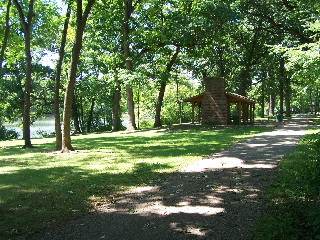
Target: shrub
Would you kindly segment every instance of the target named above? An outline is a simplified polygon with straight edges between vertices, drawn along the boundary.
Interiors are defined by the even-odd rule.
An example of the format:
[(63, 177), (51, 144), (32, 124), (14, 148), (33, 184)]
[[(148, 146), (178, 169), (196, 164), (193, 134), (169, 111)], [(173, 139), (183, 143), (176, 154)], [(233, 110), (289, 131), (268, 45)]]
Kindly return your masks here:
[(1, 123), (0, 125), (0, 140), (5, 140), (16, 139), (20, 136), (19, 135), (16, 131), (10, 129), (6, 129)]

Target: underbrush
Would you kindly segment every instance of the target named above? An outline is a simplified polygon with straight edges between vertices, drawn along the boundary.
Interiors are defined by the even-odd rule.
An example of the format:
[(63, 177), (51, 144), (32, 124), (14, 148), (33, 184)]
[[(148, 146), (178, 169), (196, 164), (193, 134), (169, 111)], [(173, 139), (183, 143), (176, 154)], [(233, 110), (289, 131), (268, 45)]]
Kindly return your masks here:
[(278, 174), (275, 182), (270, 188), (268, 192), (269, 196), (269, 203), (266, 212), (260, 218), (257, 223), (254, 233), (254, 239), (266, 240), (281, 239), (286, 239), (290, 240), (299, 239), (320, 239), (320, 132), (306, 135), (293, 153), (287, 156), (281, 163), (278, 170)]

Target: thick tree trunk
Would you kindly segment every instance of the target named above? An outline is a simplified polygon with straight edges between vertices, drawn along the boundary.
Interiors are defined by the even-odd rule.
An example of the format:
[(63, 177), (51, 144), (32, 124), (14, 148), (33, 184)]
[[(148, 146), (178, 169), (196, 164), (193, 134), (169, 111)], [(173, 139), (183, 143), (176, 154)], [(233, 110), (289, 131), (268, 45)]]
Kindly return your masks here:
[[(124, 0), (125, 10), (123, 27), (124, 41), (123, 45), (125, 62), (126, 68), (127, 70), (132, 71), (134, 70), (133, 65), (132, 58), (131, 60), (130, 43), (130, 26), (129, 26), (131, 15), (133, 11), (132, 0)], [(128, 130), (130, 131), (135, 130), (137, 129), (135, 121), (134, 103), (133, 90), (131, 86), (127, 85), (126, 88), (127, 101), (128, 113)]]
[(155, 120), (154, 127), (160, 127), (162, 126), (161, 119), (161, 111), (163, 103), (164, 96), (165, 92), (166, 84), (167, 86), (166, 82), (163, 82), (161, 85), (158, 96), (158, 100), (156, 105)]
[(72, 53), (70, 71), (68, 83), (66, 90), (64, 105), (63, 122), (62, 146), (61, 152), (68, 152), (74, 150), (71, 143), (71, 128), (72, 106), (72, 100), (73, 100), (75, 84), (78, 65), (80, 54), (82, 47), (82, 42), (84, 30), (90, 12), (95, 0), (89, 0), (84, 13), (82, 16), (82, 0), (77, 0), (77, 27), (75, 40)]
[(274, 94), (270, 94), (269, 99), (269, 111), (268, 115), (269, 117), (273, 117), (275, 114), (275, 98)]
[(55, 88), (54, 106), (55, 120), (56, 143), (56, 150), (61, 150), (62, 148), (62, 134), (61, 127), (60, 106), (60, 94), (61, 76), (63, 60), (64, 59), (66, 42), (68, 28), (71, 12), (71, 8), (69, 4), (68, 7), (64, 24), (64, 30), (63, 28), (61, 43), (59, 53), (59, 59), (57, 63), (56, 71)]
[(113, 119), (112, 126), (112, 131), (119, 131), (121, 126), (120, 112), (120, 108), (121, 92), (121, 88), (119, 85), (115, 90), (113, 96), (112, 116), (112, 121)]
[(128, 114), (128, 130), (131, 131), (135, 130), (137, 129), (135, 121), (134, 103), (133, 89), (131, 87), (127, 86), (126, 89), (127, 100)]
[(7, 46), (10, 30), (10, 24), (9, 19), (10, 21), (10, 16), (11, 0), (9, 0), (7, 6), (6, 13), (6, 17), (5, 21), (6, 25), (4, 35), (4, 37), (1, 49), (0, 56), (0, 79), (2, 76), (2, 66), (4, 58), (4, 54)]
[(32, 86), (31, 88), (32, 82), (32, 66), (31, 45), (31, 39), (30, 32), (26, 33), (25, 32), (26, 50), (26, 60), (27, 64), (26, 75), (25, 92), (24, 105), (23, 128), (23, 136), (25, 143), (24, 148), (30, 148), (32, 147), (31, 140), (31, 135), (30, 128), (31, 122), (30, 117), (31, 101), (30, 99)]
[(250, 73), (251, 65), (250, 67), (249, 63), (246, 63), (245, 69), (241, 72), (240, 81), (241, 79), (239, 90), (239, 94), (243, 96), (246, 96), (246, 94), (248, 87), (250, 84), (249, 85), (250, 77)]
[(18, 1), (19, 0), (14, 0), (14, 3), (19, 13), (19, 14), (23, 29), (25, 41), (25, 47), (26, 69), (25, 92), (24, 99), (23, 130), (23, 134), (24, 144), (23, 148), (32, 148), (31, 139), (30, 127), (31, 123), (30, 117), (31, 101), (30, 101), (32, 86), (32, 64), (31, 47), (31, 43), (32, 21), (34, 12), (33, 11), (34, 4), (34, 0), (30, 0), (29, 4), (29, 8), (27, 17), (26, 18), (21, 6)]

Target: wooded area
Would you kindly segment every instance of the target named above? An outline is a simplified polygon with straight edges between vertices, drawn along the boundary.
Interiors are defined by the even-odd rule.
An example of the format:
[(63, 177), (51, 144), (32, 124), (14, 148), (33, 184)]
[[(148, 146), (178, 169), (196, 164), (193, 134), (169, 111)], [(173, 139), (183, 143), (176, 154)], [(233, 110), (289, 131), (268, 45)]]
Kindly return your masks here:
[[(235, 1), (221, 0), (81, 0), (74, 1), (57, 0), (0, 0), (0, 41), (1, 45), (0, 60), (0, 125), (23, 117), (23, 136), (26, 148), (32, 147), (30, 136), (30, 124), (36, 119), (55, 113), (56, 119), (56, 148), (66, 152), (73, 149), (70, 136), (71, 132), (88, 132), (108, 130), (118, 131), (123, 128), (122, 119), (128, 119), (127, 129), (132, 130), (143, 127), (156, 127), (180, 122), (181, 100), (203, 93), (203, 78), (211, 76), (224, 77), (227, 81), (227, 91), (258, 100), (261, 104), (257, 109), (261, 116), (283, 113), (317, 111), (319, 103), (320, 66), (320, 21), (319, 17), (320, 5), (319, 0), (239, 0)], [(192, 108), (183, 107), (183, 122), (192, 120)], [(63, 115), (63, 127), (59, 124)]]

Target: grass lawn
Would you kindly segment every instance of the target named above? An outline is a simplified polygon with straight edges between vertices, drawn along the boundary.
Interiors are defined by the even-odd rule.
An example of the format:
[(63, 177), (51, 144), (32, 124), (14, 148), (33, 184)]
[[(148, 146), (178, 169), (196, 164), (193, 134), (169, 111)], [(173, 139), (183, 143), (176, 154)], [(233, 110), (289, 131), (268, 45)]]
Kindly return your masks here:
[[(276, 181), (272, 185), (268, 191), (268, 208), (258, 221), (254, 233), (254, 239), (267, 240), (282, 239), (299, 240), (320, 239), (320, 147), (320, 130), (318, 127), (310, 129), (308, 134), (303, 138), (294, 152), (286, 156), (279, 166)], [(313, 119), (316, 124), (320, 125), (320, 119)]]
[(55, 154), (52, 150), (54, 146), (54, 139), (38, 139), (31, 141), (36, 148), (30, 149), (22, 149), (23, 141), (19, 140), (0, 142), (0, 239), (25, 239), (37, 232), (50, 227), (55, 227), (66, 221), (85, 215), (97, 205), (110, 201), (121, 192), (140, 185), (153, 185), (160, 181), (167, 175), (196, 160), (226, 148), (236, 143), (261, 132), (271, 130), (271, 127), (263, 126), (243, 126), (223, 128), (196, 126), (184, 126), (167, 130), (150, 130), (146, 131), (92, 134), (73, 137), (73, 146), (80, 151), (76, 153), (66, 154)]

